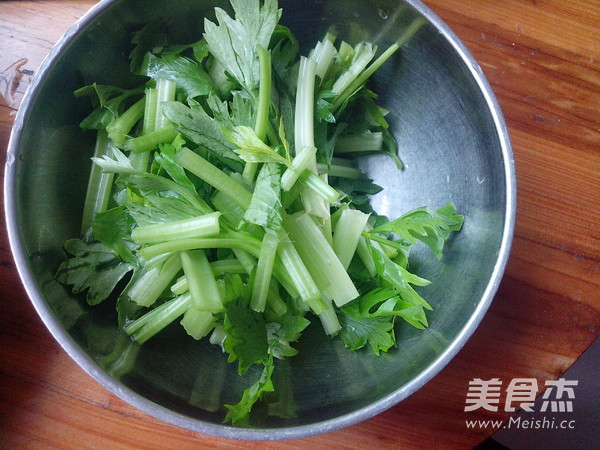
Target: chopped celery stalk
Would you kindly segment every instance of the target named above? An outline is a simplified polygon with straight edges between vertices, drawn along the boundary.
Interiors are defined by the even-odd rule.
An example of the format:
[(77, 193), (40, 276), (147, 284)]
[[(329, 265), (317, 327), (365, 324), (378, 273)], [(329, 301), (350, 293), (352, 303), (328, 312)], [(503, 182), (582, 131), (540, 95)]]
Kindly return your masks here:
[(141, 226), (134, 228), (131, 234), (132, 240), (139, 244), (150, 244), (179, 239), (194, 238), (210, 236), (218, 234), (220, 230), (219, 222), (220, 212), (215, 212), (205, 215), (173, 222), (167, 222)]
[(320, 314), (318, 316), (322, 324), (324, 330), (327, 335), (334, 335), (338, 333), (341, 329), (341, 327), (331, 300), (329, 300), (328, 308)]
[(144, 135), (126, 140), (124, 146), (125, 150), (137, 153), (147, 152), (156, 149), (159, 144), (172, 142), (174, 140), (178, 133), (173, 127), (169, 125), (164, 128), (156, 130)]
[(140, 119), (143, 117), (145, 101), (145, 98), (142, 98), (123, 113), (120, 117), (116, 119), (107, 126), (106, 129), (108, 133), (108, 137), (120, 148), (124, 145), (126, 136)]
[(207, 335), (214, 328), (215, 320), (216, 320), (212, 313), (196, 309), (194, 305), (191, 305), (185, 312), (181, 324), (189, 335), (198, 340)]
[(155, 130), (157, 112), (158, 104), (158, 90), (154, 88), (147, 88), (145, 91), (146, 100), (145, 104), (144, 117), (142, 129), (142, 134), (147, 134)]
[[(114, 174), (112, 173), (103, 172), (100, 166), (96, 164), (92, 164), (87, 189), (82, 218), (81, 229), (81, 234), (84, 234), (91, 225), (96, 215), (97, 214), (106, 210), (111, 197), (112, 185)], [(104, 155), (108, 155), (112, 146), (111, 142), (105, 131), (99, 130), (97, 136), (94, 154), (94, 157), (100, 158)]]
[(360, 238), (370, 214), (366, 214), (361, 211), (347, 208), (343, 210), (335, 227), (333, 242), (333, 249), (345, 269), (347, 269), (354, 255)]
[(375, 45), (365, 42), (361, 42), (356, 46), (350, 67), (339, 77), (333, 85), (331, 91), (339, 95), (343, 93), (360, 74), (366, 67), (375, 55), (377, 48)]
[(280, 239), (279, 233), (266, 232), (263, 238), (259, 257), (256, 272), (251, 298), (250, 305), (255, 311), (262, 312), (264, 311), (271, 281), (271, 277), (275, 258)]
[(202, 311), (217, 312), (223, 310), (223, 302), (217, 286), (215, 278), (204, 250), (195, 250), (193, 251), (184, 251), (180, 252), (180, 256), (185, 276), (187, 280), (189, 292), (192, 297), (194, 308)]
[(317, 149), (313, 146), (309, 147), (305, 147), (297, 151), (296, 156), (293, 160), (291, 167), (288, 167), (281, 177), (281, 188), (285, 191), (289, 191), (297, 180), (302, 172), (307, 169), (314, 159)]
[(167, 253), (198, 249), (222, 248), (239, 249), (244, 250), (257, 258), (260, 253), (260, 243), (257, 239), (245, 236), (244, 238), (215, 236), (207, 238), (197, 238), (179, 239), (151, 245), (144, 248), (138, 251), (138, 255), (145, 259)]
[(324, 200), (329, 203), (337, 201), (339, 197), (338, 191), (330, 186), (327, 182), (320, 178), (316, 175), (308, 170), (304, 170), (300, 176), (300, 179), (304, 185)]
[(303, 208), (310, 214), (317, 217), (324, 219), (330, 215), (330, 207), (329, 203), (325, 200), (312, 189), (304, 183), (302, 183), (302, 188), (300, 192)]
[[(298, 252), (309, 272), (314, 277), (325, 278), (328, 282), (319, 287), (327, 295), (333, 299), (337, 306), (342, 306), (360, 295), (336, 254), (319, 229), (307, 213), (294, 216), (287, 216), (284, 221), (284, 227), (291, 234)], [(319, 286), (317, 278), (314, 279)]]
[(212, 271), (215, 276), (223, 275), (225, 273), (236, 273), (241, 274), (246, 273), (244, 266), (240, 263), (238, 259), (234, 258), (228, 259), (214, 261), (210, 263)]
[(228, 196), (220, 191), (217, 191), (213, 197), (212, 202), (216, 209), (223, 214), (223, 219), (237, 229), (243, 219), (245, 211), (240, 207), (238, 203), (233, 200)]
[(306, 147), (314, 147), (314, 91), (316, 67), (316, 63), (312, 60), (305, 57), (301, 57), (300, 62), (296, 95), (295, 116), (295, 128), (294, 141), (296, 152)]
[(288, 309), (285, 303), (280, 296), (278, 288), (277, 281), (271, 278), (271, 280), (268, 291), (266, 308), (276, 317), (278, 317), (286, 313)]
[[(333, 247), (332, 219), (331, 215), (327, 215), (327, 216), (321, 219), (314, 218), (317, 225), (319, 227), (328, 243)], [(324, 174), (319, 176), (326, 182), (327, 180), (327, 176), (328, 175)]]
[(333, 177), (343, 178), (356, 180), (362, 178), (362, 173), (359, 169), (352, 167), (344, 165), (336, 164), (333, 160), (341, 158), (333, 158), (331, 166), (329, 167), (325, 164), (320, 163), (317, 165), (318, 173), (321, 174), (327, 174)]
[(189, 291), (189, 287), (187, 281), (186, 275), (182, 275), (182, 276), (178, 278), (176, 282), (171, 286), (171, 292), (176, 295), (181, 295)]
[(355, 52), (353, 47), (345, 41), (341, 41), (338, 51), (338, 54), (341, 60), (349, 64)]
[(151, 306), (168, 286), (175, 277), (182, 267), (180, 259), (177, 255), (172, 255), (160, 266), (153, 267), (142, 275), (130, 289), (128, 293), (131, 299), (141, 306)]
[(132, 323), (125, 328), (125, 332), (133, 337), (133, 339), (140, 344), (142, 344), (166, 327), (180, 316), (184, 314), (186, 310), (190, 307), (192, 300), (190, 294), (185, 294), (166, 302), (149, 312)]
[(176, 88), (176, 84), (174, 81), (161, 78), (157, 80), (157, 101), (156, 106), (157, 106), (155, 118), (155, 130), (159, 130), (172, 125), (162, 112), (161, 104), (167, 101), (171, 101), (175, 100)]
[(182, 148), (177, 155), (176, 159), (182, 166), (236, 202), (239, 206), (245, 210), (249, 207), (252, 195), (247, 189), (228, 175), (206, 160), (199, 155), (186, 148)]
[(376, 277), (377, 273), (376, 265), (368, 245), (364, 236), (361, 236), (357, 245), (356, 253), (357, 253), (367, 270), (372, 277)]
[(326, 38), (315, 46), (315, 50), (311, 56), (311, 59), (315, 60), (316, 66), (315, 74), (320, 78), (321, 82), (325, 77), (331, 65), (334, 60), (335, 52), (335, 48), (332, 41)]
[(256, 257), (249, 253), (241, 249), (236, 248), (232, 248), (233, 251), (236, 257), (240, 262), (247, 274), (251, 274), (255, 267), (256, 267), (257, 261)]
[(226, 336), (226, 334), (223, 326), (219, 324), (215, 326), (213, 331), (208, 341), (212, 344), (217, 345), (223, 348), (223, 344), (225, 340)]
[[(412, 31), (408, 38), (402, 37), (407, 35), (406, 33), (400, 38), (398, 43), (393, 44), (379, 57), (367, 68), (350, 83), (347, 87), (334, 101), (334, 109), (338, 109), (348, 97), (357, 90), (360, 86), (364, 85), (370, 76), (388, 59), (396, 52), (405, 41), (400, 42), (401, 38), (407, 40), (421, 27), (424, 22), (421, 22), (417, 19), (407, 31)], [(410, 29), (417, 21), (419, 27)]]
[(287, 272), (293, 284), (297, 291), (300, 298), (317, 314), (325, 310), (327, 306), (322, 297), (318, 288), (293, 244), (289, 241), (281, 240), (277, 253), (282, 262), (282, 266)]
[(346, 135), (339, 138), (335, 146), (334, 150), (336, 154), (341, 154), (357, 152), (366, 152), (381, 151), (383, 144), (383, 134), (380, 132), (367, 132), (359, 135)]

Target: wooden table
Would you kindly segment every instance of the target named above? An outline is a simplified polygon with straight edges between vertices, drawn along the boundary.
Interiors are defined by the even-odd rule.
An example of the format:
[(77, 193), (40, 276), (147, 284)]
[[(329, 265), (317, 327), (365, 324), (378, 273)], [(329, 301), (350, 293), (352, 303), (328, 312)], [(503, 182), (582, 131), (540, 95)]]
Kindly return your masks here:
[[(366, 422), (333, 433), (285, 443), (244, 443), (205, 436), (168, 425), (129, 406), (92, 380), (71, 360), (47, 332), (24, 293), (13, 262), (4, 225), (0, 233), (0, 446), (129, 448), (240, 447), (322, 446), (369, 447), (472, 447), (493, 433), (494, 427), (467, 429), (465, 419), (507, 419), (507, 412), (464, 411), (469, 380), (499, 378), (507, 383), (514, 378), (537, 378), (539, 385), (560, 377), (600, 333), (600, 6), (597, 0), (426, 0), (427, 4), (450, 25), (479, 61), (495, 92), (506, 117), (514, 147), (519, 186), (516, 234), (507, 272), (489, 312), (465, 348), (433, 381), (402, 403)], [(25, 90), (44, 57), (66, 29), (96, 2), (89, 0), (0, 1), (0, 147), (4, 159), (11, 125)]]

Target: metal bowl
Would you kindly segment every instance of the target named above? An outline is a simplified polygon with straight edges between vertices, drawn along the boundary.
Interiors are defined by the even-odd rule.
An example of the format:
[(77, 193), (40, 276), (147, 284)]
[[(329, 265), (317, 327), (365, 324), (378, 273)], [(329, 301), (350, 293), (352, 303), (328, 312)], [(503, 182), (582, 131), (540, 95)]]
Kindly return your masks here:
[(412, 263), (419, 274), (434, 281), (422, 292), (434, 308), (427, 331), (397, 324), (398, 348), (382, 356), (346, 351), (340, 341), (327, 338), (316, 328), (308, 330), (300, 343), (300, 355), (290, 359), (285, 371), (296, 406), (296, 417), (282, 419), (266, 417), (259, 427), (250, 429), (222, 425), (223, 411), (214, 406), (236, 401), (242, 388), (235, 370), (215, 346), (196, 342), (172, 329), (142, 346), (132, 370), (117, 370), (106, 359), (120, 342), (113, 305), (90, 307), (54, 280), (54, 273), (65, 256), (63, 245), (66, 239), (77, 236), (94, 137), (77, 128), (89, 105), (71, 94), (77, 87), (93, 82), (127, 85), (130, 32), (155, 19), (173, 19), (173, 42), (190, 42), (200, 37), (203, 16), (211, 14), (216, 2), (195, 0), (106, 0), (99, 3), (65, 34), (41, 67), (22, 104), (11, 137), (6, 165), (5, 204), (10, 240), (20, 275), (34, 306), (53, 335), (80, 366), (110, 391), (147, 413), (187, 429), (223, 437), (266, 440), (304, 437), (341, 428), (371, 417), (405, 399), (437, 374), (465, 343), (480, 322), (497, 290), (508, 256), (514, 225), (516, 187), (512, 151), (502, 114), (481, 69), (450, 29), (418, 0), (279, 1), (284, 10), (282, 22), (294, 30), (305, 50), (334, 25), (339, 36), (348, 40), (369, 39), (384, 47), (395, 41), (416, 18), (426, 18), (425, 24), (412, 35), (393, 59), (376, 74), (374, 82), (397, 140), (406, 169), (400, 173), (387, 158), (364, 158), (361, 167), (385, 189), (372, 200), (376, 210), (391, 217), (423, 204), (436, 208), (452, 200), (466, 219), (463, 230), (452, 238), (442, 261), (434, 261), (426, 248), (416, 253)]

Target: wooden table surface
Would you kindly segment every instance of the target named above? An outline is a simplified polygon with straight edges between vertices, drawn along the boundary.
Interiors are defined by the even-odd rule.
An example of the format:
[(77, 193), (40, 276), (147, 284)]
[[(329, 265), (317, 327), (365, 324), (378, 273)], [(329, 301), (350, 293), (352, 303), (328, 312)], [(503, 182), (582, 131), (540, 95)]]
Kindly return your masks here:
[[(518, 212), (513, 249), (501, 287), (486, 317), (462, 351), (437, 377), (403, 403), (361, 424), (327, 434), (283, 443), (249, 443), (218, 439), (174, 427), (142, 413), (114, 396), (83, 372), (56, 343), (37, 316), (20, 283), (10, 251), (5, 225), (0, 231), (0, 447), (111, 448), (268, 447), (427, 447), (472, 447), (493, 433), (493, 428), (466, 429), (465, 419), (507, 419), (507, 412), (464, 411), (468, 380), (499, 378), (506, 383), (515, 378), (536, 378), (539, 384), (559, 378), (600, 334), (600, 2), (594, 0), (425, 0), (426, 4), (445, 20), (475, 56), (489, 80), (503, 109), (513, 142), (518, 178)], [(23, 94), (46, 54), (66, 30), (96, 2), (89, 0), (0, 1), (0, 150), (4, 161), (11, 126)]]

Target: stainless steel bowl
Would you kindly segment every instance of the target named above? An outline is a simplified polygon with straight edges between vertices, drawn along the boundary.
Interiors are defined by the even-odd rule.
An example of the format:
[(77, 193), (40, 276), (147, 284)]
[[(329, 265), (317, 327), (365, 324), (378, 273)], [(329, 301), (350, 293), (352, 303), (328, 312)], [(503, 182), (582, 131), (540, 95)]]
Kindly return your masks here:
[(400, 324), (397, 328), (398, 348), (379, 358), (367, 353), (346, 351), (340, 342), (325, 337), (317, 330), (307, 332), (300, 344), (300, 355), (289, 360), (289, 373), (298, 416), (288, 419), (266, 418), (261, 428), (245, 429), (222, 425), (223, 412), (209, 412), (214, 403), (234, 402), (241, 389), (237, 374), (218, 349), (169, 332), (143, 346), (131, 371), (122, 376), (102, 362), (118, 343), (114, 306), (89, 307), (54, 280), (55, 271), (65, 256), (62, 247), (65, 240), (77, 235), (94, 138), (78, 129), (78, 123), (87, 111), (87, 103), (73, 98), (72, 90), (91, 82), (127, 85), (130, 32), (150, 20), (173, 18), (173, 41), (190, 41), (200, 36), (203, 17), (219, 2), (195, 0), (106, 0), (99, 3), (64, 36), (41, 67), (22, 104), (11, 136), (6, 167), (5, 202), (10, 239), (18, 269), (33, 304), (56, 339), (79, 365), (110, 391), (142, 410), (168, 422), (203, 433), (239, 439), (279, 439), (303, 437), (344, 427), (371, 417), (408, 397), (438, 373), (467, 341), (483, 317), (495, 293), (505, 267), (513, 234), (516, 189), (513, 157), (506, 127), (498, 104), (478, 64), (450, 29), (418, 0), (279, 1), (284, 10), (282, 22), (293, 29), (305, 47), (314, 43), (333, 23), (339, 36), (350, 39), (367, 38), (385, 46), (397, 39), (418, 16), (428, 21), (406, 42), (401, 51), (378, 72), (374, 80), (383, 105), (390, 110), (389, 120), (400, 145), (400, 156), (408, 168), (399, 173), (385, 157), (363, 159), (362, 168), (386, 189), (372, 201), (377, 211), (394, 216), (421, 205), (438, 207), (452, 200), (466, 217), (464, 229), (452, 238), (442, 261), (432, 261), (426, 250), (416, 253), (413, 263), (420, 274), (434, 281), (423, 293), (435, 309), (430, 316), (430, 328), (422, 332)]

